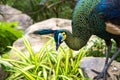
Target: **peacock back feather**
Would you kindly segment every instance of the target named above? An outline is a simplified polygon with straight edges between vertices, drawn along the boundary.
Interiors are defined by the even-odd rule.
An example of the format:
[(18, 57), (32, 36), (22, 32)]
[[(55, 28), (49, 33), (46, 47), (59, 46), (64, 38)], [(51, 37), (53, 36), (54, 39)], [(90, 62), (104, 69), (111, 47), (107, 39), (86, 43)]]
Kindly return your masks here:
[(72, 29), (73, 35), (77, 37), (84, 38), (86, 40), (88, 40), (90, 36), (94, 34), (104, 39), (109, 39), (115, 37), (117, 36), (111, 34), (107, 32), (106, 32), (105, 28), (105, 24), (104, 20), (100, 19), (100, 17), (98, 15), (95, 10), (96, 6), (97, 5), (99, 4), (101, 0), (79, 0), (76, 5), (75, 9), (74, 10), (72, 21)]

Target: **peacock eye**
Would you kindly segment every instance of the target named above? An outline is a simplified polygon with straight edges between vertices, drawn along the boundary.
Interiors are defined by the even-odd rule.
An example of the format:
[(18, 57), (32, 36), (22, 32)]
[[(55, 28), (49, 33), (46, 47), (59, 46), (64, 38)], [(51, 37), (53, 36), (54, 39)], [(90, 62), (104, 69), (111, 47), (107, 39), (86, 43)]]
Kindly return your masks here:
[(66, 35), (65, 32), (62, 32), (63, 35)]
[(65, 32), (60, 33), (64, 36), (66, 35)]

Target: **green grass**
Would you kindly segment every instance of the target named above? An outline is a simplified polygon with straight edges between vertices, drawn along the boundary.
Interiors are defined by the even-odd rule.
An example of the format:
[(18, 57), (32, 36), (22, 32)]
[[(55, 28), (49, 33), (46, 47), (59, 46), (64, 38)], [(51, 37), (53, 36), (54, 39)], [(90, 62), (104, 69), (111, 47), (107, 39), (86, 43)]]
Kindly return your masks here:
[[(31, 46), (29, 42), (26, 38), (23, 38), (24, 43), (28, 51), (24, 53), (20, 51), (14, 47), (9, 47), (15, 50), (15, 56), (19, 57), (18, 58), (17, 60), (13, 59), (5, 58), (0, 58), (0, 62), (3, 66), (4, 65), (6, 71), (10, 72), (10, 74), (6, 80), (18, 80), (22, 79), (27, 80), (86, 80), (86, 79), (83, 74), (81, 69), (79, 68), (80, 62), (81, 59), (85, 56), (86, 50), (83, 48), (80, 50), (76, 56), (74, 56), (74, 51), (66, 47), (60, 47), (58, 51), (55, 51), (54, 46), (55, 48), (53, 39), (49, 40), (41, 49), (38, 53), (34, 53)], [(48, 46), (51, 42), (53, 44), (50, 47)]]

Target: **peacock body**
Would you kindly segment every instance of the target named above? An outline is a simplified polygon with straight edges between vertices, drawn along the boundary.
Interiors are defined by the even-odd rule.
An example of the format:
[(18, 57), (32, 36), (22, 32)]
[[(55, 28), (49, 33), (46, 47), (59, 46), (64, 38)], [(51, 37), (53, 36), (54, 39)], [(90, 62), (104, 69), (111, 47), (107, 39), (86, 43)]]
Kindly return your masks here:
[(73, 24), (72, 28), (72, 32), (74, 36), (79, 37), (82, 39), (83, 38), (85, 38), (85, 40), (88, 40), (91, 35), (93, 35), (93, 34), (98, 36), (104, 39), (110, 39), (116, 37), (118, 37), (118, 34), (117, 36), (107, 32), (105, 28), (106, 28), (105, 21), (99, 17), (98, 13), (95, 12), (95, 8), (98, 3), (100, 3), (101, 0), (79, 0), (74, 10), (72, 21), (72, 26)]

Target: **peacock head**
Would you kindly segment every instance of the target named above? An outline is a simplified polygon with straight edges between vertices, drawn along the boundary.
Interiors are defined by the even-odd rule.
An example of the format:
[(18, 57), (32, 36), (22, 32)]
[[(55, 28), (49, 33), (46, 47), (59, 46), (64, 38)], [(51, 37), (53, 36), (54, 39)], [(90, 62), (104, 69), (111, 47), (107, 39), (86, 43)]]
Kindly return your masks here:
[(37, 30), (32, 33), (34, 34), (38, 34), (43, 35), (50, 34), (54, 34), (54, 38), (56, 45), (56, 49), (57, 51), (60, 45), (66, 38), (66, 34), (64, 30), (58, 30), (44, 29), (40, 29), (42, 30)]

